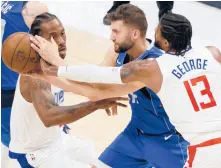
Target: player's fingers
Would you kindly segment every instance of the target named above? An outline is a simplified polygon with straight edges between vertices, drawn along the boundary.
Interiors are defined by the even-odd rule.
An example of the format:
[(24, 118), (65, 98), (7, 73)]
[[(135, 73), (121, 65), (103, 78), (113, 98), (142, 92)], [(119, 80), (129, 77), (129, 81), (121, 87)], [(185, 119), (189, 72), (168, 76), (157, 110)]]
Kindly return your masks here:
[(39, 56), (41, 51), (34, 43), (31, 43), (31, 47), (37, 52), (39, 53)]
[(48, 41), (46, 40), (40, 36), (36, 35), (35, 36), (36, 40), (38, 40), (40, 44), (45, 43)]
[(116, 102), (113, 104), (121, 107), (127, 107), (127, 105), (122, 103)]
[(116, 101), (128, 101), (130, 99), (127, 97), (117, 97), (115, 98), (111, 98), (111, 100)]
[(109, 108), (105, 109), (105, 110), (108, 116), (111, 116), (111, 112)]
[(118, 115), (118, 111), (116, 110), (118, 110), (118, 106), (115, 106), (116, 111), (116, 115)]
[(51, 39), (52, 44), (57, 45), (57, 44), (52, 36)]
[(34, 37), (30, 36), (30, 39), (31, 43), (39, 47), (40, 47), (40, 42)]
[(112, 112), (113, 117), (115, 115), (117, 115), (117, 108), (116, 107), (118, 106), (114, 105), (112, 108), (111, 106)]

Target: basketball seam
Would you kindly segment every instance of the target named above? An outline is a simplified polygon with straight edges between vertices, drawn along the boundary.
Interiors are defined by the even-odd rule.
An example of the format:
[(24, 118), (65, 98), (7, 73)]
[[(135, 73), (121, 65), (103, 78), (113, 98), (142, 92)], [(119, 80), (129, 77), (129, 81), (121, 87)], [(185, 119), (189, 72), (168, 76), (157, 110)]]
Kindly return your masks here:
[[(25, 67), (27, 64), (30, 58), (31, 52), (31, 44), (30, 42), (30, 47), (29, 56), (23, 68), (23, 70), (22, 68), (20, 72), (22, 72), (25, 68)], [(30, 34), (25, 34), (28, 35)]]
[(10, 39), (16, 35), (19, 34), (26, 34), (22, 32), (19, 33), (14, 33), (10, 35), (10, 36), (6, 38), (3, 44), (4, 44)]
[[(3, 43), (2, 48), (2, 52), (4, 49), (6, 44), (9, 40), (10, 39), (16, 35), (19, 34), (26, 34), (23, 32), (19, 32), (21, 33), (14, 33), (12, 34), (8, 37), (7, 37)], [(6, 65), (9, 69), (10, 67), (9, 67)], [(3, 57), (2, 59), (4, 60)], [(5, 45), (4, 46), (4, 44), (5, 44)], [(17, 48), (17, 47), (16, 46), (16, 48)], [(13, 55), (14, 55), (14, 54), (13, 53)], [(2, 54), (2, 56), (3, 56), (3, 55)], [(13, 58), (13, 57), (12, 56), (12, 58)], [(11, 67), (11, 68), (12, 68), (13, 67)]]
[(21, 39), (17, 45), (13, 54), (11, 61), (11, 70), (12, 68), (12, 64), (14, 57), (14, 55), (16, 51), (18, 46), (22, 40), (26, 35), (26, 33)]

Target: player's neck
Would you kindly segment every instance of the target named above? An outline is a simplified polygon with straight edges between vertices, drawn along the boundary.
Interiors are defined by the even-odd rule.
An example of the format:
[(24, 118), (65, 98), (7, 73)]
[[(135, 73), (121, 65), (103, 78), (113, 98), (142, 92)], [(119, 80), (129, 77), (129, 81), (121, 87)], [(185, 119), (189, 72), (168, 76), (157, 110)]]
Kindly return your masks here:
[(131, 49), (127, 51), (127, 54), (133, 58), (134, 61), (136, 59), (141, 55), (148, 49), (149, 45), (150, 45), (148, 41), (144, 38), (145, 39), (138, 40)]

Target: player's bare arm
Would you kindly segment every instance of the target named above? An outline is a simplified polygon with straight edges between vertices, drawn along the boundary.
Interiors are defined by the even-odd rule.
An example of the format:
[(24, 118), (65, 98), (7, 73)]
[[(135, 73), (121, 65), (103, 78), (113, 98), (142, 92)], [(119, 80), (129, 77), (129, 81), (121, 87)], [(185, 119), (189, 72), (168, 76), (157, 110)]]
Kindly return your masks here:
[(120, 70), (120, 74), (122, 82), (123, 83), (129, 83), (134, 82), (136, 81), (144, 84), (150, 88), (157, 93), (160, 89), (161, 85), (163, 79), (162, 74), (158, 65), (157, 61), (154, 59), (145, 59), (147, 60), (143, 60), (133, 61), (129, 63), (122, 66)]
[(43, 3), (35, 1), (30, 1), (26, 3), (22, 11), (22, 15), (27, 26), (30, 28), (32, 23), (37, 15), (47, 12), (48, 12), (48, 10), (47, 6)]
[(105, 56), (103, 61), (98, 65), (103, 66), (116, 66), (116, 62), (118, 55), (119, 54), (114, 51), (114, 46), (111, 46), (108, 50)]
[[(137, 90), (145, 86), (144, 84), (136, 82), (128, 84), (122, 85), (117, 85), (119, 84), (114, 85), (98, 84), (89, 84), (72, 81), (64, 80), (66, 79), (52, 78), (57, 76), (58, 67), (54, 66), (50, 66), (47, 64), (42, 60), (41, 61), (41, 65), (42, 69), (47, 76), (51, 76), (46, 79), (46, 80), (56, 86), (62, 88), (67, 91), (85, 96), (94, 101), (97, 100), (105, 99), (106, 98), (117, 97), (120, 95), (125, 95), (132, 92), (132, 91)], [(59, 61), (60, 57), (58, 56), (56, 44), (53, 41), (49, 42), (45, 40), (42, 37), (38, 36), (34, 37), (36, 38), (31, 38), (32, 44), (32, 48), (36, 50), (44, 59), (49, 60), (50, 64), (52, 61), (57, 62), (53, 64), (59, 66), (65, 65), (64, 64), (63, 60)], [(106, 54), (105, 58), (100, 65), (101, 66), (112, 66), (112, 67), (116, 65), (116, 60), (118, 55), (114, 50), (111, 46)], [(49, 58), (48, 57), (49, 52), (53, 56)], [(51, 61), (50, 58), (55, 58)]]
[(214, 46), (207, 46), (207, 48), (212, 54), (215, 60), (217, 60), (221, 65), (221, 53), (219, 49)]
[(54, 126), (56, 125), (67, 124), (76, 121), (89, 114), (99, 109), (105, 109), (110, 107), (114, 105), (117, 105), (125, 107), (125, 105), (115, 101), (118, 100), (127, 100), (127, 98), (115, 98), (107, 100), (103, 100), (95, 102), (90, 101), (71, 106), (56, 106), (53, 95), (52, 96), (50, 84), (44, 81), (37, 79), (33, 79), (29, 78), (30, 95), (31, 101), (33, 104), (40, 118), (46, 127)]

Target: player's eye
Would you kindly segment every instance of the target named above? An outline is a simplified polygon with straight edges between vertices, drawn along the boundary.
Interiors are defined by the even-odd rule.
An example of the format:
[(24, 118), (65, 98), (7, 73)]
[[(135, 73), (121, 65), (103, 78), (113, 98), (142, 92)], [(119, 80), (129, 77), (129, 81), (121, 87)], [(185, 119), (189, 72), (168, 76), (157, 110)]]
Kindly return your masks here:
[(55, 39), (56, 36), (54, 34), (50, 34), (50, 38), (53, 37)]
[(61, 35), (64, 36), (66, 35), (65, 32), (62, 32)]

